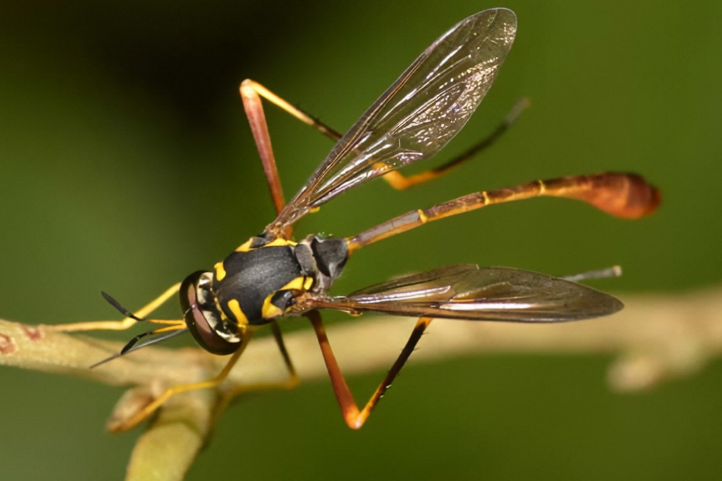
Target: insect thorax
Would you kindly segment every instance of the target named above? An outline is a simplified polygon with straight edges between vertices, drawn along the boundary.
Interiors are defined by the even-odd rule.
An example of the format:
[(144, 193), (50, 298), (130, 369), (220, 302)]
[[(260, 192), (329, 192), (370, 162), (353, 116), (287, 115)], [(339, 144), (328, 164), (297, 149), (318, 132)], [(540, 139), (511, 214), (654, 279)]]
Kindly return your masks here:
[(294, 309), (295, 299), (306, 292), (321, 293), (326, 292), (341, 272), (349, 255), (345, 239), (322, 238), (310, 236), (298, 243), (280, 238), (270, 240), (264, 236), (251, 238), (215, 266), (211, 291), (223, 319), (240, 326), (265, 324), (275, 318), (300, 312)]

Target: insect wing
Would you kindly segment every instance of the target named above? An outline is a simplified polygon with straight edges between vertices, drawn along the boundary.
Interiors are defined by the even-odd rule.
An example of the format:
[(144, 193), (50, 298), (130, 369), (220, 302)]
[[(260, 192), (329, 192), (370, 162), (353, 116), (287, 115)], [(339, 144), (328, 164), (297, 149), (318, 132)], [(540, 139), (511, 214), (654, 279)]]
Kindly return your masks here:
[(272, 225), (277, 226), (290, 225), (309, 211), (357, 184), (433, 155), (442, 148), (461, 130), (491, 86), (497, 73), (513, 42), (516, 30), (516, 16), (511, 10), (501, 8), (482, 11), (463, 20), (426, 49), (399, 78), (367, 111), (338, 142), (304, 187), (279, 215)]
[(502, 267), (480, 268), (476, 265), (452, 265), (419, 274), (409, 275), (367, 288), (344, 297), (330, 297), (319, 301), (316, 307), (333, 308), (350, 311), (371, 311), (408, 316), (511, 322), (558, 322), (571, 321), (608, 315), (623, 308), (623, 304), (616, 298), (591, 288), (566, 280), (528, 271)]

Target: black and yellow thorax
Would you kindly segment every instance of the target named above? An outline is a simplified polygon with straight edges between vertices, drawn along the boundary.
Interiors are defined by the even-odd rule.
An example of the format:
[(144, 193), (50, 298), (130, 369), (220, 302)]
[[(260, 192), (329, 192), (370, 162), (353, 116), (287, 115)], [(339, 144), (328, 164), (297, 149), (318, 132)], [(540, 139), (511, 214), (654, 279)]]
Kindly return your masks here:
[(257, 325), (266, 323), (275, 318), (287, 315), (293, 310), (296, 297), (308, 291), (327, 290), (343, 268), (348, 257), (348, 252), (345, 240), (311, 236), (298, 243), (280, 238), (270, 240), (262, 236), (251, 238), (215, 266), (211, 291), (223, 319), (238, 325)]
[(301, 314), (305, 311), (296, 305), (296, 299), (308, 292), (316, 293), (326, 292), (341, 273), (348, 258), (348, 247), (345, 239), (325, 238), (313, 235), (297, 243), (283, 238), (272, 239), (264, 234), (250, 239), (216, 265), (213, 271), (197, 271), (186, 278), (180, 288), (180, 299), (188, 329), (201, 346), (215, 354), (228, 354), (237, 349), (247, 327), (265, 324), (278, 317)]

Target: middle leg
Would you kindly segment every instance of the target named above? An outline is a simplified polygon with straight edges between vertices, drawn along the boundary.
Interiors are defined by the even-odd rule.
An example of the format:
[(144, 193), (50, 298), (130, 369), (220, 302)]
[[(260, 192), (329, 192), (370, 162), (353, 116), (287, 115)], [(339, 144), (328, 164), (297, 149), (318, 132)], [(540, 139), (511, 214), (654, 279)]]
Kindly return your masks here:
[[(271, 180), (278, 179), (278, 175), (270, 146), (270, 138), (267, 131), (260, 101), (261, 97), (272, 103), (297, 119), (310, 126), (332, 140), (337, 141), (343, 136), (339, 132), (290, 103), (274, 93), (261, 84), (250, 79), (246, 79), (241, 85), (241, 93), (247, 110), (260, 111), (253, 114), (257, 120), (251, 120), (252, 113), (247, 113), (256, 137), (256, 129), (260, 138), (256, 140), (262, 159), (268, 158), (269, 167), (267, 171), (267, 176), (271, 185), (277, 184), (280, 191), (280, 180)], [(433, 180), (447, 173), (489, 147), (505, 133), (529, 105), (529, 99), (523, 98), (516, 103), (503, 120), (490, 134), (458, 156), (433, 169), (410, 176), (406, 176), (395, 170), (381, 177), (395, 189), (400, 190)], [(263, 166), (266, 168), (266, 159)], [(254, 123), (258, 124), (254, 129)]]

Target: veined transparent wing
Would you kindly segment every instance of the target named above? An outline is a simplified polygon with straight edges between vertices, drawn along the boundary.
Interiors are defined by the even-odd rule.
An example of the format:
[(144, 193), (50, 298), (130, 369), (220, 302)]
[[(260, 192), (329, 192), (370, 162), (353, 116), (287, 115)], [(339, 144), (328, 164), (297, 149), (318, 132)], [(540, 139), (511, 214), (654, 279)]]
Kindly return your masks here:
[(433, 155), (442, 148), (461, 130), (491, 86), (500, 67), (511, 47), (516, 33), (516, 15), (510, 10), (501, 8), (482, 11), (463, 20), (428, 47), (384, 94), (376, 101), (338, 142), (301, 190), (284, 209), (269, 227), (276, 229), (291, 224), (311, 210), (357, 184)]
[(499, 267), (481, 268), (476, 265), (451, 265), (422, 273), (402, 277), (361, 290), (347, 296), (324, 297), (312, 302), (314, 307), (339, 309), (349, 311), (373, 311), (406, 316), (513, 322), (565, 322), (608, 315), (623, 309), (623, 304), (616, 298), (581, 284), (546, 275), (518, 269)]

